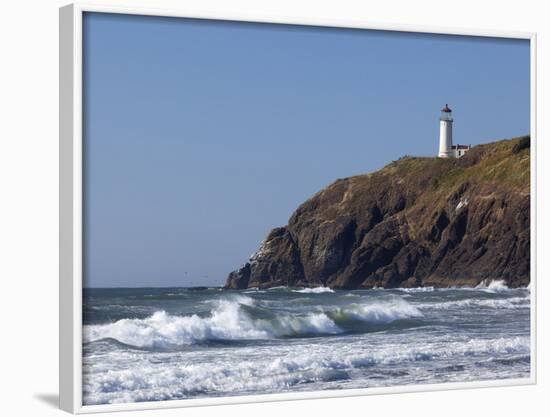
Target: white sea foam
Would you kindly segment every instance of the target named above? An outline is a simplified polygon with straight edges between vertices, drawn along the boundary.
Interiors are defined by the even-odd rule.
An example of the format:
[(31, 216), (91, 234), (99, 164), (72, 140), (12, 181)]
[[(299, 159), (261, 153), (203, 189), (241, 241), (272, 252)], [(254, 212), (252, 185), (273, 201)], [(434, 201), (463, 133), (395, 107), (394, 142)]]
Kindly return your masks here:
[(304, 293), (320, 294), (323, 293), (334, 293), (334, 290), (331, 289), (327, 287), (316, 287), (312, 288), (305, 288), (298, 290), (293, 290), (293, 292)]
[(434, 303), (420, 304), (416, 306), (421, 309), (434, 309), (441, 310), (466, 307), (477, 307), (495, 309), (513, 309), (530, 308), (529, 297), (526, 297), (514, 297), (502, 299), (468, 299)]
[[(507, 290), (499, 284), (486, 283), (482, 288), (456, 289), (451, 291), (403, 290), (338, 292), (321, 296), (306, 294), (288, 295), (294, 289), (285, 287), (263, 294), (253, 288), (239, 293), (232, 291), (205, 295), (199, 291), (177, 300), (153, 300), (143, 311), (143, 304), (129, 299), (123, 317), (143, 317), (139, 319), (129, 318), (112, 323), (85, 325), (83, 346), (83, 397), (85, 404), (163, 400), (351, 388), (528, 377), (530, 369), (530, 342), (528, 321), (529, 292), (526, 288)], [(119, 306), (108, 301), (100, 305), (100, 314), (87, 322), (121, 316)], [(116, 343), (112, 339), (147, 350), (135, 349)], [(470, 314), (476, 308), (480, 314)], [(161, 310), (163, 305), (170, 313)]]
[(187, 316), (173, 316), (163, 311), (158, 311), (148, 318), (142, 319), (124, 319), (113, 323), (98, 325), (84, 326), (84, 339), (88, 342), (109, 338), (115, 339), (122, 343), (138, 347), (157, 349), (164, 349), (206, 341), (219, 340), (256, 340), (298, 335), (319, 334), (333, 334), (343, 332), (324, 312), (312, 312), (302, 316), (287, 314), (280, 314), (276, 317), (269, 319), (252, 317), (242, 306), (252, 307), (255, 301), (248, 297), (239, 296), (231, 299), (224, 299), (216, 301), (214, 309), (208, 317), (201, 317), (197, 315)]
[[(436, 342), (419, 342), (414, 344), (388, 343), (377, 348), (360, 343), (353, 345), (341, 344), (336, 347), (329, 345), (320, 346), (312, 345), (306, 349), (293, 349), (288, 346), (259, 348), (247, 348), (237, 360), (224, 360), (222, 356), (207, 360), (205, 356), (195, 357), (196, 353), (175, 353), (168, 362), (164, 356), (162, 361), (151, 360), (157, 358), (125, 352), (117, 352), (116, 363), (97, 367), (85, 362), (84, 387), (84, 403), (89, 404), (180, 399), (208, 394), (263, 393), (312, 388), (316, 384), (334, 381), (349, 380), (352, 373), (361, 372), (362, 368), (378, 365), (403, 366), (411, 372), (426, 361), (438, 360), (446, 363), (463, 360), (470, 357), (512, 355), (529, 355), (530, 349), (529, 336), (491, 339), (472, 339), (447, 343)], [(367, 379), (370, 372), (365, 372), (362, 377)], [(414, 362), (419, 364), (412, 367), (406, 364)], [(354, 384), (366, 384), (363, 379)]]
[(430, 287), (425, 287), (405, 288), (398, 288), (397, 290), (408, 293), (427, 292), (432, 292), (434, 291), (434, 287), (432, 286), (428, 286)]
[(84, 326), (84, 341), (90, 342), (111, 338), (128, 345), (151, 349), (171, 349), (197, 343), (220, 340), (260, 340), (287, 337), (301, 337), (310, 335), (337, 334), (345, 332), (338, 323), (346, 323), (348, 320), (383, 324), (407, 318), (422, 317), (422, 311), (396, 296), (364, 303), (352, 303), (340, 307), (332, 306), (320, 307), (308, 312), (295, 313), (276, 311), (272, 311), (264, 304), (256, 307), (254, 299), (246, 296), (234, 296), (230, 298), (211, 301), (212, 307), (209, 316), (173, 316), (161, 310), (144, 319), (125, 319), (106, 324)]
[(488, 292), (492, 292), (492, 293), (505, 291), (509, 289), (506, 284), (504, 280), (493, 280), (487, 284), (487, 282), (483, 281), (474, 288), (476, 289), (480, 289), (485, 290)]
[(286, 286), (275, 286), (277, 287), (272, 287), (268, 288), (268, 291), (277, 290), (275, 291), (280, 290), (286, 290), (290, 289)]
[(342, 308), (336, 308), (331, 317), (338, 319), (349, 319), (362, 321), (372, 323), (389, 323), (396, 320), (420, 317), (424, 314), (415, 307), (408, 303), (400, 297), (393, 297), (385, 300), (379, 300), (361, 304), (354, 303)]
[(256, 287), (252, 287), (243, 292), (243, 294), (253, 294), (266, 293), (266, 291), (264, 290), (260, 290), (260, 289)]

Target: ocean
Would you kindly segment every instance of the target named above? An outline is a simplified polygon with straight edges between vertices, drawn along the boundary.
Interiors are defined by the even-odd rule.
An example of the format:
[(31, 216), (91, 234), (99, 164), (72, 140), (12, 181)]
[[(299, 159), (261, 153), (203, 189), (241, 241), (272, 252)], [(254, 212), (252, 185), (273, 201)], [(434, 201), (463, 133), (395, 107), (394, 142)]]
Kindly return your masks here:
[(291, 392), (398, 386), (422, 384), (526, 378), (530, 377), (530, 292), (529, 288), (509, 289), (499, 280), (483, 287), (440, 289), (429, 288), (340, 291), (326, 288), (304, 289), (282, 287), (263, 290), (223, 290), (219, 288), (140, 288), (84, 289), (83, 312), (83, 401), (85, 405)]

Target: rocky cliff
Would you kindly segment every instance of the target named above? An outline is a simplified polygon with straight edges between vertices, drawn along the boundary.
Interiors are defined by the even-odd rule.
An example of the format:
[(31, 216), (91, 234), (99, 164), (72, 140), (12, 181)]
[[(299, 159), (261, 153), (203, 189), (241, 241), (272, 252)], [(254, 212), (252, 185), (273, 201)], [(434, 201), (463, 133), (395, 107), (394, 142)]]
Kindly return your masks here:
[(338, 180), (302, 204), (292, 215), (287, 226), (273, 229), (264, 240), (256, 253), (239, 269), (230, 273), (225, 288), (285, 286), (325, 286), (348, 289), (380, 287), (445, 286), (463, 285), (474, 286), (485, 280), (504, 280), (509, 287), (526, 286), (530, 280), (530, 140), (528, 136), (476, 146), (460, 159), (405, 157), (391, 163), (377, 172)]

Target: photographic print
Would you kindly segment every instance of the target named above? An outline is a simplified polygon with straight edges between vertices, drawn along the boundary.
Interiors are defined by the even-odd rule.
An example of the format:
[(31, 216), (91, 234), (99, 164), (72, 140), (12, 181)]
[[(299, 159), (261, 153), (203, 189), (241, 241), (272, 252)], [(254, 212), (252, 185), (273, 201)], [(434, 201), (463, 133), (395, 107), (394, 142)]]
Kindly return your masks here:
[(530, 41), (521, 39), (85, 12), (83, 16), (83, 220), (82, 403), (91, 405), (378, 388), (531, 378), (531, 230)]

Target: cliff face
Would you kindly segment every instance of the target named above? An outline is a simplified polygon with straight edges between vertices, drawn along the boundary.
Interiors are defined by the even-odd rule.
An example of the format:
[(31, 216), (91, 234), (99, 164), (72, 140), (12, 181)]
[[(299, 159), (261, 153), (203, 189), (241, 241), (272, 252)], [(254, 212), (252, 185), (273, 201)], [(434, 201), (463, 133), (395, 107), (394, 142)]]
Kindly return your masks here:
[(326, 286), (345, 289), (385, 287), (476, 285), (485, 280), (502, 279), (511, 287), (528, 285), (530, 278), (530, 138), (523, 137), (477, 146), (460, 159), (447, 159), (406, 157), (393, 162), (377, 172), (338, 180), (302, 204), (292, 215), (287, 226), (273, 229), (262, 243), (259, 249), (243, 267), (229, 274), (225, 288), (285, 286)]

